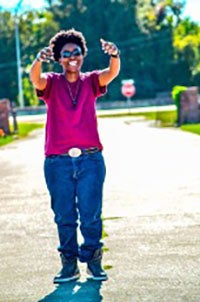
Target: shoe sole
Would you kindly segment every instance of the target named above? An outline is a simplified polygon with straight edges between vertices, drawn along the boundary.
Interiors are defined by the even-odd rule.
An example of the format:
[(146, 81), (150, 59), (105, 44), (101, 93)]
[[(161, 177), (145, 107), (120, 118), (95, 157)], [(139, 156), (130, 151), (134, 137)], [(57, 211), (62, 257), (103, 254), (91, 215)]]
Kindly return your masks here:
[(72, 281), (78, 280), (80, 278), (80, 274), (67, 278), (59, 279), (54, 279), (53, 282), (54, 284), (65, 283)]
[(108, 277), (107, 276), (103, 277), (97, 277), (96, 275), (96, 277), (92, 275), (88, 275), (87, 278), (87, 280), (102, 281), (107, 281), (108, 279)]
[(87, 268), (87, 280), (102, 281), (107, 281), (108, 279), (108, 277), (106, 273), (104, 276), (94, 276), (89, 268)]

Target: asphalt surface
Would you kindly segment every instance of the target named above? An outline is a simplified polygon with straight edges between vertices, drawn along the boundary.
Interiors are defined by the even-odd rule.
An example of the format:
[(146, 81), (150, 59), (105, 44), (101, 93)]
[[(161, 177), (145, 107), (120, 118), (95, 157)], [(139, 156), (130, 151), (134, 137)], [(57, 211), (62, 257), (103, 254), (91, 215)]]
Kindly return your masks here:
[(82, 276), (79, 281), (56, 287), (52, 283), (53, 276), (60, 270), (60, 260), (56, 248), (58, 243), (56, 227), (53, 220), (53, 214), (50, 209), (49, 197), (43, 177), (43, 151), (44, 133), (43, 129), (35, 131), (27, 139), (19, 140), (0, 149), (0, 290), (0, 302), (61, 302), (97, 302), (101, 301), (110, 302), (200, 302), (200, 296), (200, 136), (184, 132), (174, 128), (157, 128), (153, 123), (138, 119), (128, 118), (115, 118), (113, 119), (99, 119), (99, 128), (104, 148), (104, 154), (107, 166), (107, 176), (104, 191), (104, 204), (103, 213), (105, 230), (108, 236), (104, 239), (106, 250), (103, 263), (108, 270), (109, 280), (102, 283), (87, 281), (85, 277), (85, 264), (80, 264)]

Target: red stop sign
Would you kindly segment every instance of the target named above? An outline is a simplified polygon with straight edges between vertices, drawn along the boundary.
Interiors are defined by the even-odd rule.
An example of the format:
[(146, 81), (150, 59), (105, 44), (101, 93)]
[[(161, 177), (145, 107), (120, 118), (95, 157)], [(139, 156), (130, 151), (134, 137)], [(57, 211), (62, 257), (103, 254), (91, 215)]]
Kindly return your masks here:
[(135, 94), (136, 90), (134, 84), (133, 86), (133, 81), (129, 81), (125, 82), (124, 80), (121, 90), (122, 94), (126, 97), (131, 97)]

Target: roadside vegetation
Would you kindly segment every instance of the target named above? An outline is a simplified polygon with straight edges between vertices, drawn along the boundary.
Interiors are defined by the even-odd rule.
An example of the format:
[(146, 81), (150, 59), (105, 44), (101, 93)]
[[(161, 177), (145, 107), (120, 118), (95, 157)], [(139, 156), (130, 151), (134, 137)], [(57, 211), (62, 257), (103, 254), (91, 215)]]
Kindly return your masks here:
[(147, 120), (153, 120), (159, 123), (161, 127), (170, 126), (176, 126), (177, 114), (176, 110), (171, 110), (173, 111), (154, 111), (148, 112), (150, 111), (144, 112), (129, 112), (129, 113), (125, 111), (124, 112), (109, 114), (111, 113), (105, 114), (106, 113), (100, 114), (102, 113), (98, 114), (99, 117), (104, 118), (108, 118), (113, 117), (111, 118), (128, 117), (142, 117), (146, 119)]
[(26, 137), (34, 130), (39, 128), (43, 128), (44, 126), (43, 124), (35, 123), (29, 123), (22, 122), (18, 123), (18, 133), (14, 133), (12, 127), (11, 128), (11, 134), (9, 135), (4, 135), (0, 136), (0, 147), (12, 142), (18, 139), (21, 139)]
[(200, 135), (200, 125), (199, 123), (197, 124), (191, 124), (183, 125), (181, 126), (181, 130), (189, 132)]
[[(177, 113), (176, 109), (171, 111), (159, 111), (147, 112), (137, 113), (133, 112), (129, 113), (126, 112), (118, 114), (109, 115), (103, 114), (104, 115), (98, 114), (99, 118), (105, 118), (134, 117), (141, 117), (147, 120), (150, 120), (155, 121), (155, 126), (160, 127), (177, 127), (176, 120), (177, 122)], [(35, 123), (19, 122), (18, 125), (18, 133), (13, 133), (13, 130), (11, 126), (11, 134), (6, 136), (0, 136), (0, 147), (12, 142), (18, 139), (22, 139), (28, 136), (33, 130), (44, 127), (44, 124), (40, 123)], [(180, 126), (179, 129), (185, 131), (200, 135), (200, 124), (186, 124)]]

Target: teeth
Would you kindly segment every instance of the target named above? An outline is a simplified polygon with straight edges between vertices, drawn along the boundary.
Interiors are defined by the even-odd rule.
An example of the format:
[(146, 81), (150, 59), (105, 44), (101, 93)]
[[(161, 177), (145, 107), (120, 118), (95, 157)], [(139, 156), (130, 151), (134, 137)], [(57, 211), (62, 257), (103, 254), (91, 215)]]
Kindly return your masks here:
[(74, 66), (75, 66), (77, 65), (77, 61), (71, 61), (70, 60), (69, 65)]

